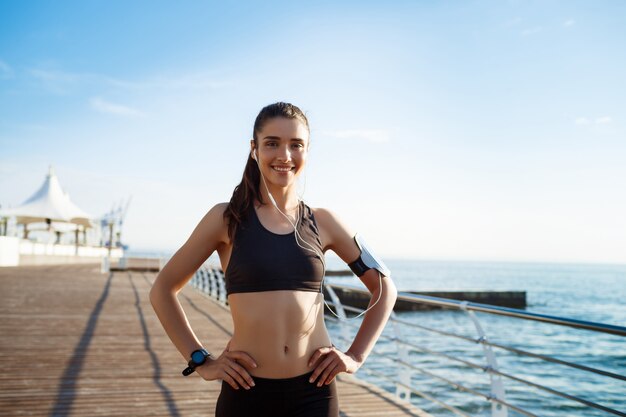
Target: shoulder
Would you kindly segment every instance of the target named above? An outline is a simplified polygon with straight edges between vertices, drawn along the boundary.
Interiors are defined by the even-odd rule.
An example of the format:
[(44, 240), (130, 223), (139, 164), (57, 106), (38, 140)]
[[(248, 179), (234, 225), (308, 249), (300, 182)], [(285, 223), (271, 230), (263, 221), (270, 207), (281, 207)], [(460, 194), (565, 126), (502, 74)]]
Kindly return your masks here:
[(198, 227), (215, 238), (220, 238), (219, 240), (225, 241), (227, 236), (227, 221), (224, 217), (224, 214), (229, 204), (228, 202), (221, 202), (223, 203), (218, 203), (211, 207), (201, 220)]
[(313, 213), (318, 223), (328, 221), (328, 218), (334, 216), (335, 214), (331, 211), (329, 209), (316, 207), (309, 207), (310, 209)]
[(323, 208), (319, 207), (315, 208), (311, 207), (311, 209), (319, 226), (324, 228), (325, 230), (332, 231), (339, 227), (347, 229), (347, 227), (340, 217), (336, 212), (331, 210), (327, 208)]
[(227, 204), (221, 203), (211, 207), (198, 223), (186, 241), (176, 252), (164, 267), (159, 275), (163, 274), (164, 278), (157, 279), (169, 281), (172, 288), (176, 288), (180, 289), (184, 284), (212, 253), (227, 242), (227, 229), (223, 218), (223, 214)]
[(206, 220), (211, 220), (221, 218), (223, 219), (225, 213), (228, 207), (229, 203), (227, 202), (222, 202), (216, 204), (208, 210), (208, 211), (205, 216)]
[(359, 254), (358, 248), (354, 242), (354, 232), (343, 220), (336, 212), (326, 208), (312, 208), (315, 218), (321, 233), (325, 234), (327, 241), (327, 247), (338, 255), (347, 262), (353, 261)]
[(222, 214), (225, 212), (229, 204), (229, 202), (222, 202), (214, 205), (209, 211), (209, 212), (214, 211), (217, 213)]

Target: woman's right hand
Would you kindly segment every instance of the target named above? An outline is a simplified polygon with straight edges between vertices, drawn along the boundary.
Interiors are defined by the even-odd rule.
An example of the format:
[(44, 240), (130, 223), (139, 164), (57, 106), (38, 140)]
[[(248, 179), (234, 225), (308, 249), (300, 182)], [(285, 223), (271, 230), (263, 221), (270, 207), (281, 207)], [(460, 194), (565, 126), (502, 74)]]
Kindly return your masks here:
[(258, 367), (253, 358), (248, 353), (241, 351), (229, 351), (228, 346), (217, 359), (207, 358), (206, 363), (196, 368), (199, 375), (206, 380), (213, 380), (220, 379), (225, 381), (235, 389), (239, 389), (239, 386), (243, 386), (246, 389), (250, 389), (250, 387), (255, 385), (251, 376), (246, 368), (250, 369)]

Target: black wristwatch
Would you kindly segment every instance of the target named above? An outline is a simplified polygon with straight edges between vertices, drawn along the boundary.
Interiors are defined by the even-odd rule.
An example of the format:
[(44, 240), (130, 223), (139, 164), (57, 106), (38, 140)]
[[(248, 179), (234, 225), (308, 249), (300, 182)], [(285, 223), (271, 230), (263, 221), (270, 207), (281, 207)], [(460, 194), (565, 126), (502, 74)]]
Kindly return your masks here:
[(188, 363), (188, 367), (183, 370), (182, 373), (185, 377), (191, 374), (195, 371), (195, 368), (205, 363), (207, 358), (211, 356), (211, 354), (203, 348), (202, 348), (191, 353), (191, 358)]

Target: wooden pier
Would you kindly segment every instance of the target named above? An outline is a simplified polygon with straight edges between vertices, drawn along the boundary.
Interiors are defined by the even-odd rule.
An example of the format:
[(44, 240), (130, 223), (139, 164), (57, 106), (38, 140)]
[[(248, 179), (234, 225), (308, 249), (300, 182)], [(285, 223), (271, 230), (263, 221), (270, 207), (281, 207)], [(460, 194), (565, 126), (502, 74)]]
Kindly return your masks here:
[[(0, 268), (0, 416), (213, 416), (220, 386), (218, 381), (205, 381), (196, 374), (186, 378), (181, 375), (184, 360), (165, 334), (149, 302), (148, 293), (156, 274), (150, 272), (122, 271), (100, 274), (100, 265), (82, 265), (29, 266)], [(359, 417), (376, 416), (429, 416), (387, 392), (347, 374), (337, 376), (341, 416)], [(189, 287), (185, 287), (178, 296), (194, 330), (210, 351), (222, 351), (232, 333), (232, 321), (228, 310)]]

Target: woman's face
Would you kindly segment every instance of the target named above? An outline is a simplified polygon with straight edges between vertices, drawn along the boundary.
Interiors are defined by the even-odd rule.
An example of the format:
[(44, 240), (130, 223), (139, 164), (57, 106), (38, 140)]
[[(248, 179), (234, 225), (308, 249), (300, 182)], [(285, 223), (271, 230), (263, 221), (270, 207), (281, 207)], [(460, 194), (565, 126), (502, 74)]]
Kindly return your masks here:
[[(290, 119), (278, 117), (267, 121), (261, 131), (257, 133), (258, 142), (257, 153), (259, 166), (266, 181), (282, 187), (290, 186), (304, 169), (308, 152), (309, 134), (305, 125), (297, 119)], [(254, 151), (254, 142), (251, 143)]]

